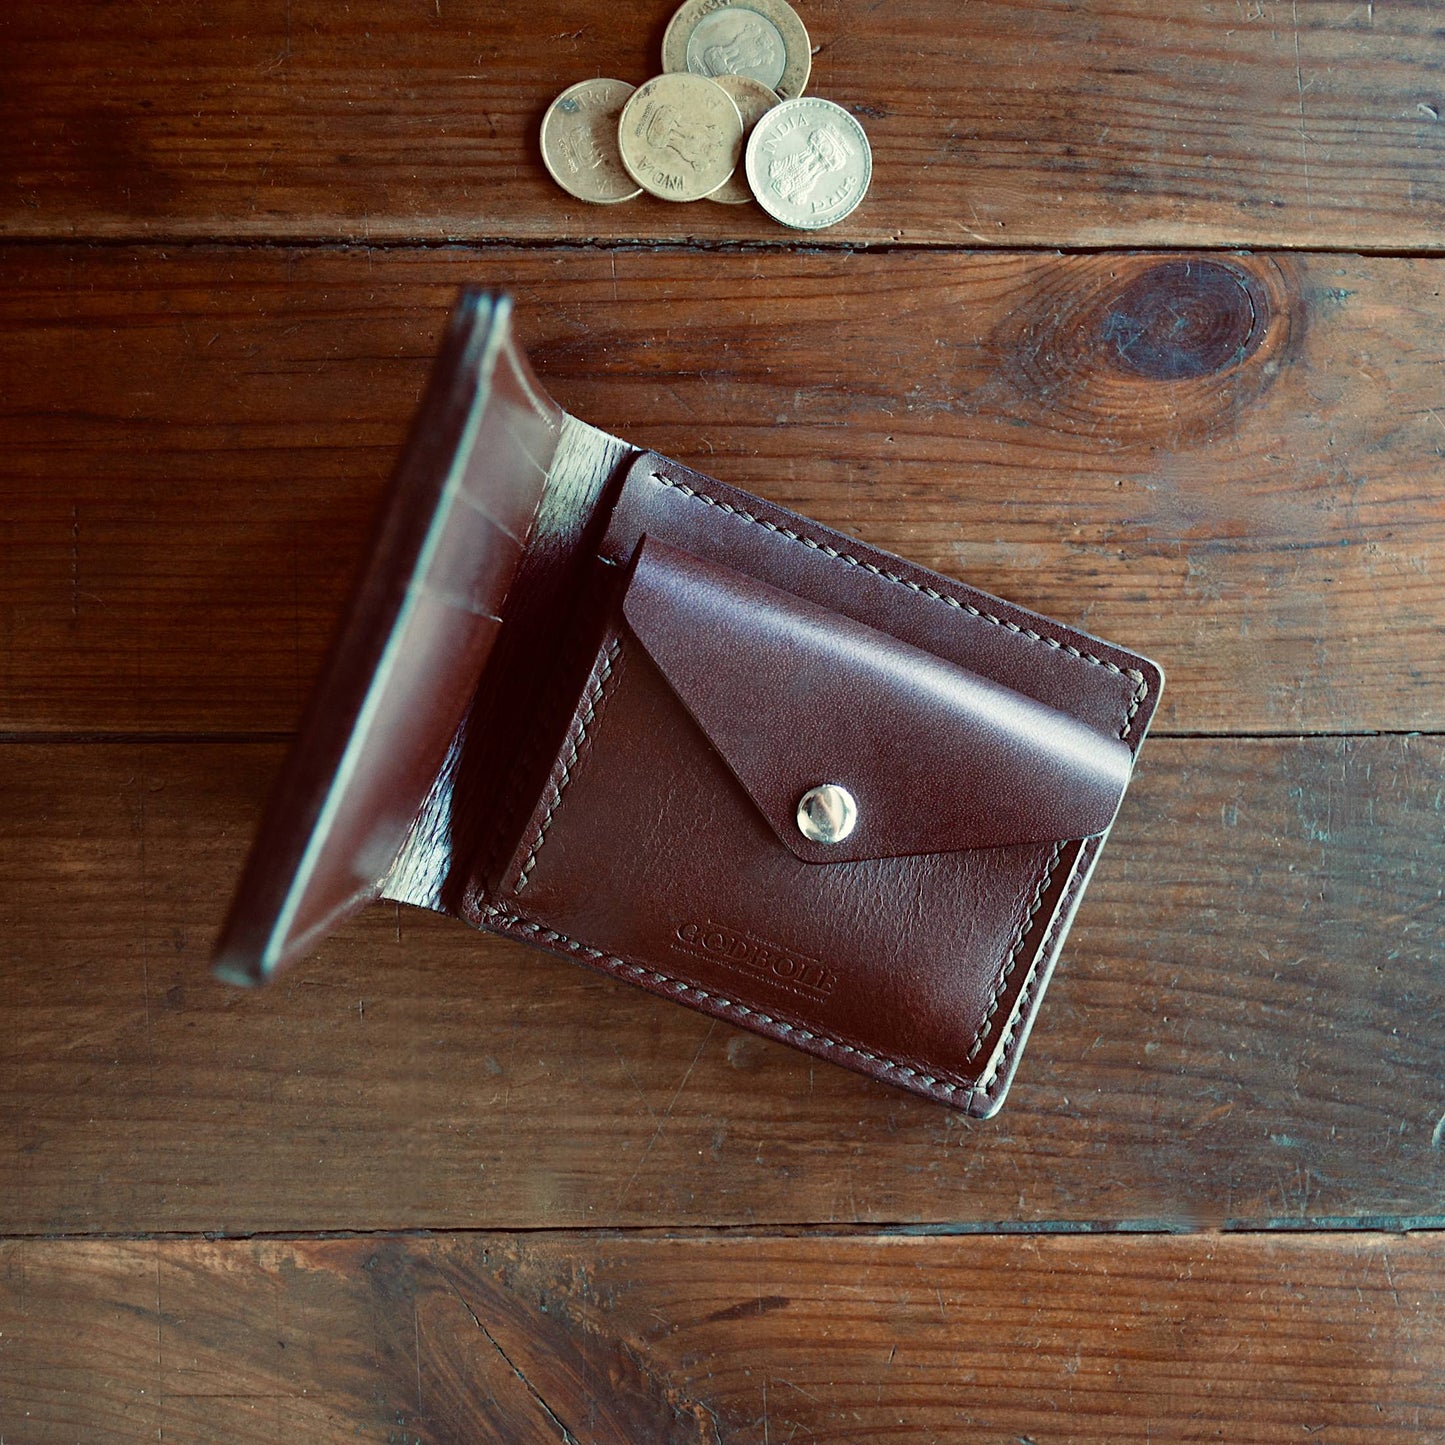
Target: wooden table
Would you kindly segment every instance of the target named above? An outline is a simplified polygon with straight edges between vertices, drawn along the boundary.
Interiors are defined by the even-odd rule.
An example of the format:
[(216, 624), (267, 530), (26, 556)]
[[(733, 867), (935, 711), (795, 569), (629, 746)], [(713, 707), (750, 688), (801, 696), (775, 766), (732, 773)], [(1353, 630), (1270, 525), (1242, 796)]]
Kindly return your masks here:
[[(783, 232), (752, 207), (578, 204), (551, 185), (536, 149), (541, 110), (562, 86), (601, 73), (639, 82), (655, 71), (666, 1), (222, 0), (79, 4), (10, 0), (0, 12), (0, 766), (0, 1100), (0, 1439), (13, 1441), (1389, 1441), (1445, 1439), (1445, 976), (1440, 969), (1445, 798), (1445, 30), (1432, 0), (905, 0), (801, 4), (816, 47), (811, 89), (853, 109), (875, 147), (873, 191), (851, 221), (815, 236)], [(1004, 1113), (983, 1125), (451, 922), (389, 906), (371, 909), (270, 990), (248, 995), (211, 981), (206, 958), (263, 799), (324, 649), (455, 291), (464, 281), (510, 287), (538, 371), (567, 409), (602, 428), (1160, 659), (1170, 675), (1162, 711)]]

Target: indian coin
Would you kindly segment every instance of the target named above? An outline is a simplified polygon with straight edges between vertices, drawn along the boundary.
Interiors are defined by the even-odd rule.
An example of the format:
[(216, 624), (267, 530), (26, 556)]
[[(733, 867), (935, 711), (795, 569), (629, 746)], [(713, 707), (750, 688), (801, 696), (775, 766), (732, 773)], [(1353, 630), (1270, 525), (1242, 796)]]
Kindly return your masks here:
[[(714, 82), (728, 93), (738, 108), (742, 119), (745, 145), (747, 137), (759, 119), (780, 102), (777, 94), (749, 76), (737, 75), (719, 75)], [(730, 204), (750, 203), (754, 198), (746, 178), (744, 167), (740, 165), (721, 188), (711, 194), (707, 199)]]
[(618, 145), (618, 118), (635, 87), (614, 79), (591, 79), (572, 86), (556, 98), (545, 113), (541, 129), (541, 149), (546, 168), (561, 187), (582, 201), (608, 204), (633, 199), (642, 191), (624, 168)]
[(748, 75), (785, 97), (799, 97), (806, 87), (811, 66), (811, 45), (804, 24), (786, 0), (686, 0), (669, 23), (663, 39), (663, 69), (669, 72), (689, 71), (713, 77), (727, 74)]
[(621, 114), (618, 133), (622, 161), (629, 175), (643, 188), (664, 199), (685, 201), (703, 198), (723, 185), (740, 163), (743, 131), (741, 116), (730, 96), (710, 78), (687, 73), (661, 75), (643, 84), (628, 101)]
[(754, 128), (746, 148), (745, 172), (755, 197), (770, 215), (787, 226), (808, 230), (830, 226), (850, 214), (862, 200), (871, 179), (871, 150), (861, 125), (848, 111), (829, 101), (810, 97), (787, 100), (768, 112)]

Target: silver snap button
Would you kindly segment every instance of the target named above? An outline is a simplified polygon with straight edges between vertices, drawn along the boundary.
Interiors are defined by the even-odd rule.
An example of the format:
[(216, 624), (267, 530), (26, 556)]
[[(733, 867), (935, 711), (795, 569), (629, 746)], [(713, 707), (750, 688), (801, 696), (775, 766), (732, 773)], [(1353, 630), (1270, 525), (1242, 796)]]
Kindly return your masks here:
[(840, 843), (854, 831), (858, 818), (857, 804), (852, 794), (839, 784), (825, 784), (809, 789), (799, 801), (796, 817), (797, 825), (803, 836), (811, 841), (827, 845)]

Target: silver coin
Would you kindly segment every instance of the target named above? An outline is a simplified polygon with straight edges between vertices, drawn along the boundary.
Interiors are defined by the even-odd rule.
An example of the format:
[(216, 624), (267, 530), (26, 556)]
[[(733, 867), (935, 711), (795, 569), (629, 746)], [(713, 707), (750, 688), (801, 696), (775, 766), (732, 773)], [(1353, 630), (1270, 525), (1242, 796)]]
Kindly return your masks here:
[(741, 156), (743, 130), (741, 116), (730, 96), (712, 79), (684, 72), (659, 76), (642, 85), (625, 105), (619, 123), (619, 150), (628, 173), (641, 187), (666, 200), (683, 201), (699, 199), (720, 188), (736, 170)]
[(561, 187), (580, 200), (606, 205), (635, 198), (643, 192), (623, 166), (618, 144), (619, 116), (635, 88), (618, 80), (598, 78), (573, 85), (555, 99), (544, 115), (541, 130), (541, 150), (547, 170)]
[[(777, 94), (751, 77), (739, 75), (720, 75), (714, 81), (729, 94), (740, 112), (744, 130), (744, 143), (759, 119), (780, 102)], [(740, 164), (725, 184), (710, 195), (708, 199), (729, 204), (746, 204), (754, 199), (743, 168)]]
[(829, 101), (810, 97), (788, 100), (766, 113), (754, 128), (746, 148), (745, 171), (754, 196), (769, 214), (788, 227), (810, 230), (831, 226), (848, 215), (862, 202), (871, 178), (871, 150), (861, 125), (848, 111)]
[(684, 0), (667, 27), (662, 46), (663, 68), (669, 72), (690, 71), (715, 77), (722, 74), (748, 74), (786, 98), (802, 95), (811, 69), (811, 44), (801, 19), (786, 0)]
[(686, 59), (688, 71), (716, 78), (727, 76), (747, 76), (772, 89), (781, 81), (787, 62), (787, 48), (782, 34), (772, 22), (755, 11), (741, 5), (730, 5), (703, 18), (687, 38)]

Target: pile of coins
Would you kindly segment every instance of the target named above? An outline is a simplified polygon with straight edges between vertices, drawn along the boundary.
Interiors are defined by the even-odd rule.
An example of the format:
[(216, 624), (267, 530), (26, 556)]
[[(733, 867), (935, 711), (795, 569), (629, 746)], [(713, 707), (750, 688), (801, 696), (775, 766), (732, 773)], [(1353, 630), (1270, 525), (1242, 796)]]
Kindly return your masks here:
[(663, 73), (637, 88), (613, 79), (586, 80), (565, 90), (545, 112), (540, 143), (545, 164), (556, 182), (577, 199), (602, 204), (631, 200), (646, 191), (673, 202), (706, 199), (737, 205), (755, 199), (771, 217), (790, 227), (812, 231), (837, 223), (859, 206), (871, 179), (871, 150), (865, 133), (854, 115), (830, 101), (803, 95), (811, 67), (811, 46), (802, 21), (785, 0), (686, 0), (668, 25), (663, 42)]

